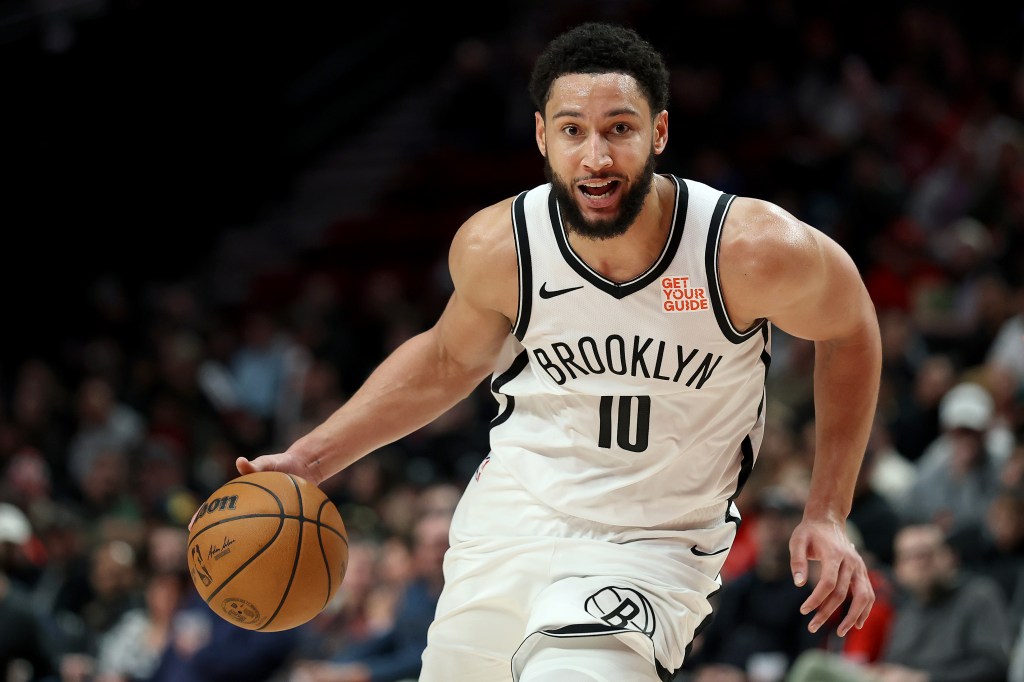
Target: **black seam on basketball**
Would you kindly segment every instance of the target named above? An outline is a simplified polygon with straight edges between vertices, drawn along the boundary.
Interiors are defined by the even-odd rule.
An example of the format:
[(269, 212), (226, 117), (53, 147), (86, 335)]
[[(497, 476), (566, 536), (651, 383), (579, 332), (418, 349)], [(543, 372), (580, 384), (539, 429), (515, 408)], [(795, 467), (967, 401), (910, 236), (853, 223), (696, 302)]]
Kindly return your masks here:
[(284, 590), (277, 606), (274, 611), (264, 624), (260, 626), (257, 630), (263, 630), (271, 624), (280, 612), (289, 595), (291, 586), (293, 585), (302, 549), (304, 516), (303, 499), (302, 493), (294, 476), (288, 474), (288, 478), (292, 483), (297, 497), (298, 507), (298, 527), (297, 540), (291, 572)]
[[(242, 519), (259, 518), (279, 518), (285, 520), (300, 520), (299, 516), (294, 515), (267, 513), (255, 513), (253, 514), (241, 514), (224, 519), (219, 520), (200, 530), (195, 532), (191, 537), (193, 540), (199, 537), (208, 530), (229, 522)], [(348, 539), (337, 529), (328, 524), (323, 523), (317, 520), (306, 517), (300, 517), (307, 523), (311, 523), (320, 526), (338, 536), (348, 546)]]
[(329, 501), (325, 499), (321, 503), (317, 513), (317, 535), (321, 556), (323, 559), (327, 576), (327, 590), (324, 602), (324, 608), (326, 607), (330, 599), (333, 581), (333, 577), (331, 567), (327, 555), (320, 529), (322, 526), (320, 519), (322, 518), (323, 511), (327, 506)]
[(258, 488), (270, 494), (278, 503), (283, 513), (283, 505), (278, 495), (274, 491), (267, 487), (251, 481), (237, 480), (233, 480), (226, 483), (224, 487), (231, 485), (246, 485)]

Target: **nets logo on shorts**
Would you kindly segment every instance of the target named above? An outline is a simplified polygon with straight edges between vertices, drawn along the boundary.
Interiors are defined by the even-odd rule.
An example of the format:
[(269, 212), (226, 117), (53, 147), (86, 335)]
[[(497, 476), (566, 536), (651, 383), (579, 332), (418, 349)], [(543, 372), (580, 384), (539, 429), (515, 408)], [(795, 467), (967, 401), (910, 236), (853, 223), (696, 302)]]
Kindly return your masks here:
[(585, 602), (585, 609), (591, 615), (605, 622), (611, 627), (636, 630), (650, 637), (654, 633), (656, 625), (654, 612), (650, 601), (636, 590), (629, 588), (608, 586), (588, 597)]

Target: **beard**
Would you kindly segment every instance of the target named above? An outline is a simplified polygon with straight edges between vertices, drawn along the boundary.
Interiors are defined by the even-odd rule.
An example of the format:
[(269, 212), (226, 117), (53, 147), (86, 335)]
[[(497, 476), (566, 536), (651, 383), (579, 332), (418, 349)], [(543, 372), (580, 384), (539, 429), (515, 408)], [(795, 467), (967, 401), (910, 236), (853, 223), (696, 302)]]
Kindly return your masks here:
[(595, 240), (604, 240), (619, 236), (627, 232), (634, 222), (642, 209), (644, 201), (652, 186), (655, 169), (655, 155), (652, 150), (635, 184), (626, 189), (621, 199), (618, 214), (612, 218), (591, 220), (586, 219), (580, 209), (575, 196), (576, 189), (562, 182), (553, 171), (549, 159), (545, 156), (544, 165), (545, 175), (550, 183), (561, 211), (564, 223), (567, 229), (584, 238)]

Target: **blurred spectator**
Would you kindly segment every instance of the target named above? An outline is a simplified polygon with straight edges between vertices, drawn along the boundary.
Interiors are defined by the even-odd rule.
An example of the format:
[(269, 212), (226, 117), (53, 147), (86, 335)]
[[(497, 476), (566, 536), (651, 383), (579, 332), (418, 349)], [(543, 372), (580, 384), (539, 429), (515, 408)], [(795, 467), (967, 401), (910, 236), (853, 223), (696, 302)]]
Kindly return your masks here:
[(922, 365), (927, 358), (929, 349), (919, 331), (908, 313), (894, 308), (878, 312), (878, 317), (882, 342), (883, 362), (881, 391), (879, 400), (882, 410), (887, 413), (905, 409), (907, 401), (914, 400), (915, 382)]
[(163, 649), (156, 670), (144, 682), (268, 682), (282, 668), (299, 639), (300, 628), (273, 632), (261, 632), (242, 628), (217, 615), (202, 600), (190, 581), (185, 592), (185, 599), (173, 617), (167, 642)]
[[(916, 466), (896, 449), (892, 441), (892, 432), (877, 413), (867, 447), (866, 457), (861, 469), (866, 469), (867, 484), (895, 510), (899, 509), (900, 502), (913, 483), (916, 473)], [(885, 554), (891, 557), (891, 536), (889, 550)]]
[(1024, 589), (1024, 490), (1007, 490), (1000, 491), (990, 502), (985, 515), (981, 521), (968, 525), (951, 536), (950, 544), (957, 552), (963, 567), (973, 573), (989, 577), (999, 587), (1005, 601), (1010, 604), (1024, 597), (1020, 592)]
[(0, 673), (4, 680), (21, 680), (36, 682), (57, 682), (57, 660), (46, 631), (33, 609), (25, 586), (10, 579), (10, 571), (19, 561), (18, 554), (32, 536), (32, 530), (29, 520), (23, 512), (13, 505), (0, 502)]
[(941, 434), (939, 407), (941, 400), (956, 382), (956, 370), (949, 356), (934, 353), (923, 360), (917, 370), (911, 392), (897, 395), (888, 420), (895, 448), (910, 461), (916, 462), (924, 452)]
[(864, 274), (865, 284), (880, 313), (890, 310), (913, 313), (921, 293), (944, 281), (945, 275), (942, 270), (928, 255), (926, 250), (927, 238), (920, 225), (909, 217), (902, 217), (889, 225), (874, 241), (872, 256)]
[(187, 521), (181, 523), (165, 522), (154, 522), (148, 529), (145, 551), (146, 555), (146, 564), (151, 572), (165, 573), (180, 569), (187, 565), (188, 532)]
[(928, 448), (917, 464), (917, 473), (900, 512), (905, 522), (922, 523), (937, 523), (949, 533), (983, 521), (989, 503), (999, 489), (1000, 464), (991, 451), (986, 438), (992, 419), (993, 401), (987, 390), (975, 382), (962, 382), (953, 388), (943, 397), (940, 407), (940, 418), (943, 432)]
[(179, 450), (174, 442), (161, 437), (149, 436), (139, 450), (133, 477), (133, 499), (144, 518), (185, 527), (202, 500), (189, 486), (187, 467), (187, 453)]
[(159, 664), (161, 656), (169, 640), (174, 617), (191, 580), (183, 562), (176, 570), (151, 572), (146, 579), (144, 589), (144, 603), (123, 613), (114, 625), (98, 640), (96, 660), (96, 682), (134, 682), (150, 679)]
[(895, 579), (905, 596), (898, 604), (895, 619), (880, 663), (866, 666), (821, 650), (803, 654), (793, 667), (785, 682), (999, 682), (1005, 679), (1008, 662), (1009, 631), (1006, 607), (997, 587), (986, 578), (969, 575), (959, 572), (955, 555), (945, 541), (941, 527), (931, 524), (906, 526), (897, 536), (895, 550)]
[(847, 520), (855, 526), (859, 535), (865, 561), (870, 565), (887, 567), (892, 565), (893, 540), (902, 522), (896, 508), (887, 497), (881, 494), (875, 487), (876, 470), (881, 463), (880, 459), (884, 454), (875, 443), (869, 442), (856, 482), (851, 509)]
[(272, 312), (254, 308), (244, 314), (240, 327), (240, 343), (222, 360), (211, 357), (199, 365), (199, 382), (206, 397), (225, 419), (233, 436), (245, 447), (254, 451), (273, 447), (277, 440), (290, 433), (301, 417), (303, 381), (311, 360), (308, 350), (296, 343)]
[(414, 564), (414, 575), (401, 594), (394, 627), (359, 645), (354, 646), (329, 661), (299, 661), (291, 678), (291, 682), (396, 682), (418, 677), (421, 665), (421, 655), (426, 646), (428, 628), (432, 620), (443, 583), (443, 561), (448, 545), (451, 514), (439, 512), (421, 517), (416, 522), (412, 537), (412, 552)]
[(380, 542), (367, 538), (357, 538), (350, 535), (348, 563), (342, 583), (334, 597), (324, 610), (302, 628), (302, 637), (295, 655), (299, 660), (323, 660), (332, 658), (390, 628), (393, 622), (393, 615), (389, 608), (383, 619), (379, 608), (380, 600), (374, 598), (376, 590), (391, 588), (382, 586), (378, 573), (378, 565), (380, 554)]
[(987, 364), (1010, 377), (1013, 381), (1015, 395), (1021, 395), (1024, 391), (1024, 288), (1019, 288), (1013, 292), (1012, 315), (1004, 320), (997, 332), (990, 346), (985, 360)]
[(2, 496), (23, 509), (30, 510), (38, 504), (46, 504), (54, 493), (50, 468), (42, 454), (33, 447), (25, 447), (13, 454), (9, 462), (3, 477), (3, 489)]
[(141, 568), (137, 550), (124, 539), (111, 539), (96, 546), (91, 554), (89, 581), (92, 596), (82, 607), (80, 616), (91, 634), (90, 653), (94, 650), (98, 639), (106, 635), (123, 616), (128, 611), (141, 605)]
[[(12, 452), (19, 449), (30, 448), (41, 453), (54, 477), (55, 488), (65, 492), (69, 487), (67, 464), (67, 446), (70, 435), (70, 425), (67, 418), (69, 392), (62, 384), (52, 364), (39, 358), (26, 361), (18, 368), (10, 400)], [(0, 457), (4, 456), (3, 445), (0, 443)]]
[(802, 515), (802, 505), (786, 493), (776, 488), (766, 488), (759, 499), (759, 512), (755, 531), (758, 549), (754, 568), (724, 584), (716, 599), (715, 611), (708, 625), (695, 640), (692, 653), (683, 666), (694, 682), (744, 682), (757, 667), (770, 667), (773, 672), (762, 677), (767, 682), (778, 682), (790, 665), (801, 652), (820, 645), (826, 632), (810, 633), (807, 628), (811, 616), (800, 614), (800, 605), (811, 595), (813, 579), (801, 587), (794, 585), (790, 571), (789, 537)]
[(80, 615), (91, 594), (89, 579), (88, 535), (90, 528), (86, 517), (73, 508), (55, 502), (33, 509), (33, 518), (47, 559), (32, 585), (31, 596), (33, 610), (42, 618), (58, 652), (87, 651), (88, 633)]
[(131, 407), (119, 401), (111, 384), (105, 379), (93, 377), (84, 380), (79, 387), (76, 395), (78, 422), (68, 450), (68, 468), (79, 489), (84, 488), (89, 473), (102, 453), (112, 452), (127, 453), (140, 444), (145, 428), (143, 417)]
[(106, 520), (132, 521), (141, 519), (143, 512), (131, 486), (131, 464), (127, 452), (113, 448), (100, 448), (93, 453), (89, 467), (81, 476), (79, 483), (82, 506), (81, 510), (91, 522), (98, 525)]

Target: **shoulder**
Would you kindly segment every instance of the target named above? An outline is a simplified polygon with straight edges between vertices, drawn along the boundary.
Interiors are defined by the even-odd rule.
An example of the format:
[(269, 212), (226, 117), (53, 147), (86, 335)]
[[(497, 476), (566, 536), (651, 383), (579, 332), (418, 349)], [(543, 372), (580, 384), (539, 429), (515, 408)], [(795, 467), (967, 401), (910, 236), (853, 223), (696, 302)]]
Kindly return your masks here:
[(720, 253), (720, 265), (741, 271), (748, 277), (767, 283), (782, 273), (799, 269), (807, 258), (814, 259), (818, 250), (816, 231), (777, 205), (763, 200), (745, 197), (737, 197), (731, 206), (722, 231)]
[(515, 197), (510, 197), (504, 200), (481, 209), (474, 213), (461, 225), (452, 241), (451, 252), (452, 257), (470, 258), (493, 255), (511, 246), (514, 254), (514, 245), (512, 237), (512, 207)]
[(790, 333), (817, 340), (850, 333), (861, 327), (875, 327), (874, 310), (857, 268), (851, 257), (835, 240), (771, 202), (748, 198), (736, 199), (722, 229), (719, 257), (719, 275), (727, 302), (741, 320), (768, 318), (786, 330), (785, 322), (791, 325)]
[(746, 328), (760, 319), (770, 318), (777, 310), (774, 304), (793, 299), (794, 290), (806, 289), (822, 269), (822, 250), (816, 231), (777, 205), (758, 199), (738, 197), (732, 203), (722, 229), (718, 261), (719, 278), (730, 315), (739, 328)]
[(511, 212), (514, 196), (477, 211), (461, 225), (453, 239), (449, 253), (449, 261), (455, 275), (457, 270), (458, 274), (472, 275), (498, 268), (516, 267), (516, 253), (513, 233)]
[(460, 227), (453, 238), (449, 252), (449, 267), (455, 288), (462, 295), (482, 307), (497, 310), (509, 316), (509, 305), (515, 306), (518, 296), (518, 263), (512, 224), (512, 207), (515, 197), (511, 197), (479, 210), (469, 217)]

